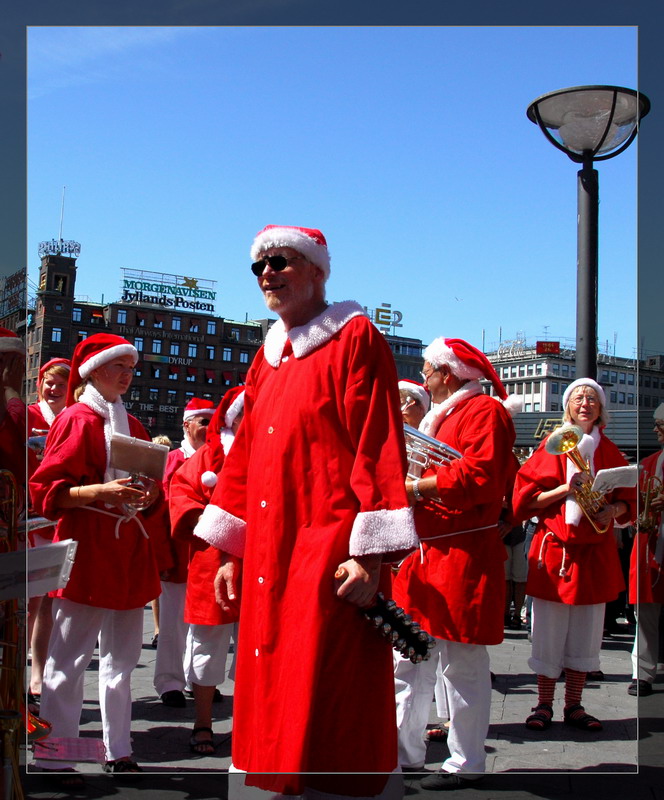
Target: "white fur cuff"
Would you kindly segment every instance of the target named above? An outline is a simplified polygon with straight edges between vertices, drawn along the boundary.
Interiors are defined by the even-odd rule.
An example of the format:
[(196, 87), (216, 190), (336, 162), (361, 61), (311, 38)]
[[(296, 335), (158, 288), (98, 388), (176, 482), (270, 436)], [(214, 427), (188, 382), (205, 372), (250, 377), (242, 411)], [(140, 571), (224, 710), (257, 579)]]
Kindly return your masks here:
[(368, 512), (360, 512), (355, 519), (351, 533), (349, 549), (350, 555), (354, 556), (414, 549), (418, 546), (419, 540), (415, 530), (413, 512), (413, 508), (407, 507), (395, 510), (380, 510)]
[(204, 510), (194, 530), (194, 534), (208, 543), (225, 552), (240, 558), (244, 555), (246, 524), (243, 520), (210, 503)]

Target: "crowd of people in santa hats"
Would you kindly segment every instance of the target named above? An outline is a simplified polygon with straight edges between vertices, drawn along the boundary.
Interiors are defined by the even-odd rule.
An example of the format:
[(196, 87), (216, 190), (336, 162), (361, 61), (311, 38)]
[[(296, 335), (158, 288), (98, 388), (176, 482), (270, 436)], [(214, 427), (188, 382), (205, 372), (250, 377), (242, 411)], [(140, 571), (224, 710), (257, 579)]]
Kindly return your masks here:
[[(330, 796), (397, 797), (393, 775), (425, 766), (426, 730), (432, 695), (450, 718), (446, 736), (450, 755), (436, 773), (423, 777), (422, 787), (441, 791), (472, 786), (483, 776), (492, 687), (487, 646), (503, 641), (505, 578), (501, 518), (515, 524), (536, 517), (537, 525), (530, 552), (527, 591), (533, 598), (532, 658), (539, 700), (524, 725), (537, 734), (552, 725), (555, 682), (565, 673), (564, 723), (591, 734), (603, 727), (580, 703), (586, 673), (598, 667), (604, 603), (623, 587), (613, 537), (599, 538), (578, 498), (590, 476), (542, 445), (521, 468), (515, 457), (513, 415), (519, 408), (484, 353), (460, 338), (437, 337), (424, 351), (422, 381), (398, 380), (390, 349), (357, 302), (328, 303), (324, 296), (331, 262), (325, 236), (317, 229), (268, 225), (253, 239), (251, 269), (268, 306), (278, 317), (250, 369), (247, 386), (227, 390), (219, 404), (194, 397), (184, 409), (182, 443), (168, 453), (163, 481), (139, 484), (112, 459), (112, 442), (120, 435), (150, 443), (150, 433), (123, 405), (139, 355), (133, 344), (120, 336), (101, 332), (79, 342), (70, 359), (53, 359), (39, 368), (37, 402), (27, 410), (19, 397), (26, 349), (14, 333), (0, 329), (3, 392), (0, 402), (0, 445), (3, 461), (18, 471), (28, 429), (32, 440), (23, 503), (48, 522), (30, 544), (75, 540), (78, 547), (67, 585), (33, 603), (31, 698), (56, 737), (77, 737), (83, 698), (83, 674), (99, 647), (99, 691), (106, 773), (140, 773), (131, 748), (131, 675), (141, 653), (144, 605), (160, 598), (154, 689), (164, 705), (182, 707), (188, 690), (193, 694), (196, 717), (189, 744), (192, 755), (214, 754), (213, 707), (224, 679), (231, 638), (238, 652), (232, 771), (240, 776), (241, 797), (321, 792)], [(581, 430), (579, 449), (593, 474), (602, 467), (621, 468), (626, 462), (605, 435), (606, 399), (599, 383), (582, 376), (567, 387), (563, 398), (565, 422)], [(378, 590), (386, 591), (433, 635), (431, 657), (422, 663), (386, 652), (382, 639), (369, 637), (357, 609), (369, 606)], [(407, 478), (403, 423), (459, 454)], [(620, 483), (606, 494), (596, 520), (608, 528), (635, 520), (636, 487)], [(655, 498), (656, 533), (639, 545), (653, 577), (661, 573), (660, 500)], [(62, 787), (77, 788), (83, 779), (73, 765), (38, 757), (36, 767), (61, 774)], [(635, 649), (635, 687), (648, 674)], [(341, 773), (370, 771), (352, 787)], [(661, 458), (647, 466), (661, 480)], [(645, 600), (656, 606), (660, 594), (652, 591)], [(50, 633), (41, 617), (50, 606)]]

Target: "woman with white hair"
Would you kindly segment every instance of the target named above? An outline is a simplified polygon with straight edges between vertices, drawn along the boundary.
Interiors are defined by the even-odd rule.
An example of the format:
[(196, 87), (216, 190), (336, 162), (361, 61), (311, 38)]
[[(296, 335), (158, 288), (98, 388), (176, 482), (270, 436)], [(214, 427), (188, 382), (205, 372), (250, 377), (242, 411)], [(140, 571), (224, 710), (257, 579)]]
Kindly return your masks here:
[(544, 441), (517, 474), (513, 498), (515, 518), (524, 519), (537, 515), (539, 521), (529, 553), (529, 568), (526, 592), (533, 597), (532, 618), (532, 654), (528, 664), (537, 674), (538, 702), (524, 724), (532, 731), (545, 731), (552, 722), (555, 685), (563, 669), (565, 673), (564, 723), (590, 733), (602, 730), (602, 723), (584, 710), (581, 699), (587, 673), (599, 669), (605, 604), (625, 588), (613, 530), (614, 520), (624, 525), (634, 518), (636, 502), (635, 489), (617, 488), (605, 495), (603, 508), (592, 516), (598, 528), (606, 530), (599, 534), (576, 500), (580, 489), (591, 481), (598, 470), (627, 465), (620, 451), (602, 432), (606, 424), (605, 395), (600, 385), (590, 378), (580, 378), (570, 384), (563, 395), (564, 422), (581, 428), (583, 435), (578, 444), (579, 453), (589, 464), (589, 472), (582, 472), (565, 454), (555, 455), (547, 451)]

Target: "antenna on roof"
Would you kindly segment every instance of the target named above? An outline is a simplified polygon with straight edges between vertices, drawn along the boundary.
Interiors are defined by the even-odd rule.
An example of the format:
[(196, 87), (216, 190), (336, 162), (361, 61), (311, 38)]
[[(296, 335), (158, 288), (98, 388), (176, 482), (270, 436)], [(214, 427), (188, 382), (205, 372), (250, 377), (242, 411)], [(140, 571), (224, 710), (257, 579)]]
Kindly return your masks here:
[(65, 194), (66, 186), (63, 186), (61, 209), (60, 225), (59, 234), (59, 241), (62, 241), (63, 222), (64, 216), (64, 212)]

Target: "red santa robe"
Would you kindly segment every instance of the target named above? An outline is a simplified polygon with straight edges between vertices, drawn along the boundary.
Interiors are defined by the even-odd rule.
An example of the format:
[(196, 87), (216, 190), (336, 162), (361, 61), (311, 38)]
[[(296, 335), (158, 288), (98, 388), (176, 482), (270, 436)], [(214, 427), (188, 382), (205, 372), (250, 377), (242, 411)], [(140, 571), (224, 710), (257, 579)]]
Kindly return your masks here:
[[(41, 401), (27, 406), (27, 431), (28, 437), (40, 435), (35, 431), (49, 431), (51, 425), (55, 417), (52, 411), (45, 401)], [(33, 536), (37, 535), (44, 539), (52, 540), (55, 530), (54, 525), (49, 525), (42, 528), (31, 529), (28, 534), (32, 546), (34, 542)], [(30, 457), (35, 459), (30, 471), (30, 473), (34, 472), (39, 463), (35, 452), (29, 448), (28, 452)]]
[[(57, 495), (62, 489), (89, 484), (103, 483), (106, 466), (106, 451), (104, 435), (104, 420), (86, 404), (78, 403), (62, 411), (54, 421), (49, 434), (47, 450), (41, 463), (30, 480), (30, 492), (36, 513), (58, 521), (54, 541), (73, 539), (78, 542), (75, 560), (68, 584), (52, 594), (82, 604), (118, 610), (125, 610), (141, 607), (160, 594), (160, 586), (156, 562), (150, 535), (154, 528), (150, 521), (150, 512), (158, 513), (159, 501), (146, 512), (139, 512), (136, 517), (118, 525), (118, 509), (108, 508), (102, 503), (95, 503), (90, 506), (63, 509), (56, 506)], [(132, 436), (149, 441), (146, 431), (137, 419), (128, 414), (129, 429)], [(113, 516), (92, 510), (92, 505)]]
[(441, 506), (425, 500), (415, 506), (416, 528), (421, 541), (421, 550), (410, 555), (403, 563), (394, 581), (394, 600), (436, 638), (457, 642), (484, 645), (499, 644), (503, 638), (503, 615), (505, 588), (504, 568), (505, 550), (497, 525), (501, 515), (503, 499), (508, 496), (515, 470), (512, 449), (516, 435), (510, 414), (498, 400), (482, 393), (478, 386), (478, 393), (468, 393), (457, 401), (440, 422), (434, 437), (462, 453), (462, 457), (438, 469), (425, 472), (423, 478), (436, 474)]
[[(625, 587), (615, 540), (611, 527), (605, 534), (597, 534), (585, 516), (581, 513), (578, 526), (566, 522), (566, 502), (562, 499), (534, 512), (529, 506), (538, 494), (567, 483), (567, 456), (547, 453), (544, 441), (518, 472), (513, 495), (514, 517), (523, 520), (536, 514), (539, 520), (530, 549), (528, 576), (526, 591), (528, 595), (551, 601), (575, 605), (598, 604), (613, 600)], [(600, 432), (599, 441), (592, 458), (592, 475), (600, 469), (624, 466), (626, 462), (615, 445)], [(627, 524), (635, 515), (635, 489), (619, 488), (606, 495), (607, 502), (624, 501), (627, 505), (627, 511), (616, 519), (618, 523)]]
[(172, 537), (187, 544), (190, 556), (184, 615), (185, 622), (191, 624), (215, 625), (235, 622), (239, 617), (239, 607), (233, 612), (224, 612), (216, 601), (214, 591), (214, 579), (221, 564), (222, 553), (218, 548), (193, 535), (193, 528), (210, 500), (216, 481), (216, 476), (223, 466), (224, 454), (217, 435), (217, 444), (209, 440), (191, 456), (173, 476), (170, 486), (170, 497), (169, 502)]
[(181, 447), (168, 453), (162, 486), (164, 493), (165, 501), (162, 511), (162, 523), (166, 534), (162, 543), (163, 549), (158, 555), (160, 570), (166, 577), (161, 578), (167, 582), (181, 584), (187, 581), (190, 553), (190, 544), (174, 537), (171, 528), (169, 505), (172, 481), (177, 473), (188, 460), (184, 449)]
[[(664, 535), (662, 528), (662, 514), (656, 515), (658, 524), (654, 531), (644, 531), (637, 529), (636, 538), (630, 555), (629, 589), (629, 602), (634, 605), (638, 602), (647, 603), (664, 603), (664, 576), (662, 566), (655, 559), (657, 540)], [(642, 460), (643, 471), (641, 477), (641, 481), (650, 476), (655, 476), (664, 481), (664, 450), (660, 450)]]
[(303, 777), (300, 773), (392, 772), (398, 764), (391, 646), (372, 630), (356, 606), (336, 596), (335, 570), (352, 555), (411, 550), (417, 541), (404, 487), (406, 464), (395, 365), (388, 345), (357, 304), (351, 301), (333, 304), (308, 324), (286, 332), (280, 320), (270, 330), (249, 371), (246, 388), (244, 419), (214, 492), (194, 533), (227, 552), (243, 557), (240, 630), (234, 703), (233, 765), (249, 774), (245, 783), (275, 792), (300, 794), (305, 785), (343, 794), (372, 795), (381, 793), (388, 776), (353, 776), (350, 786), (333, 775)]

